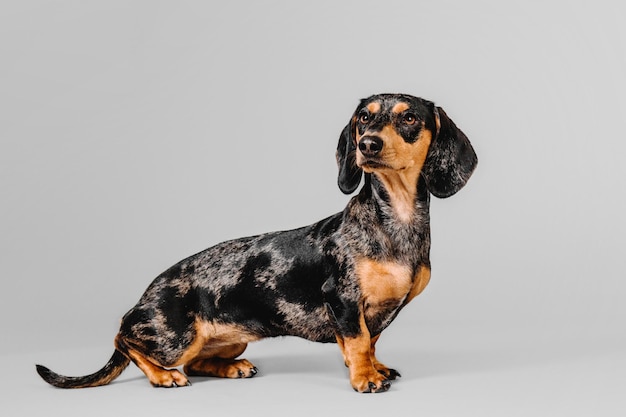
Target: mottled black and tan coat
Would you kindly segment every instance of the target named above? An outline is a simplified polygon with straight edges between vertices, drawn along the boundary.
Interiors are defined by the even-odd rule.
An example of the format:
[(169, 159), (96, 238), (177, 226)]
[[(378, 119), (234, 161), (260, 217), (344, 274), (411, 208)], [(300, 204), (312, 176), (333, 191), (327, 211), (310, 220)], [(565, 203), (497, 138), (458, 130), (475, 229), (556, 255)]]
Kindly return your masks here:
[(112, 358), (99, 372), (83, 377), (64, 377), (38, 365), (37, 370), (46, 381), (58, 387), (69, 388), (98, 386), (113, 381), (132, 360), (144, 372), (153, 385), (167, 387), (189, 385), (187, 376), (250, 377), (257, 373), (256, 367), (245, 359), (236, 359), (250, 342), (269, 337), (292, 335), (319, 342), (337, 342), (348, 367), (352, 387), (359, 392), (378, 392), (386, 390), (399, 373), (379, 362), (375, 356), (375, 345), (380, 335), (406, 304), (426, 287), (430, 278), (429, 196), (449, 197), (465, 185), (477, 163), (476, 156), (469, 141), (441, 109), (429, 101), (402, 94), (382, 94), (363, 99), (340, 137), (337, 150), (340, 189), (347, 194), (354, 193), (363, 180), (364, 185), (343, 211), (309, 226), (289, 231), (276, 232), (224, 242), (183, 260), (160, 275), (152, 282), (136, 305), (123, 317)]

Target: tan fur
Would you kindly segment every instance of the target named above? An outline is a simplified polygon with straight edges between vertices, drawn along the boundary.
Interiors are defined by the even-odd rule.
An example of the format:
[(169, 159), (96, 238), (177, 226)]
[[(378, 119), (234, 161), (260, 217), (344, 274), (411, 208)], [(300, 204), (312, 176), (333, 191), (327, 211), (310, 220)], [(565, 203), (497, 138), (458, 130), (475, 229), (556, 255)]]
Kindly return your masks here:
[(377, 305), (391, 301), (402, 302), (411, 289), (411, 270), (409, 267), (392, 262), (380, 262), (369, 259), (362, 259), (356, 261), (356, 275), (358, 279), (364, 303), (367, 305)]
[(163, 386), (167, 387), (174, 386), (184, 386), (189, 384), (188, 379), (179, 371), (175, 369), (166, 369), (163, 367), (154, 363), (154, 362), (137, 351), (131, 348), (127, 350), (127, 354), (130, 358), (145, 374), (153, 386)]
[(405, 304), (411, 301), (415, 297), (421, 293), (426, 287), (430, 281), (431, 271), (429, 267), (422, 265), (419, 269), (415, 275), (413, 279), (413, 284), (411, 289), (405, 300)]
[[(345, 362), (349, 369), (351, 385), (357, 392), (368, 392), (372, 390), (388, 389), (388, 383), (385, 376), (377, 371), (371, 356), (371, 338), (362, 313), (360, 316), (360, 335), (353, 337), (345, 337), (337, 340), (344, 356)], [(370, 382), (374, 387), (370, 387)], [(383, 388), (386, 383), (387, 387)]]
[(425, 161), (432, 138), (432, 132), (426, 129), (422, 129), (419, 138), (413, 143), (407, 143), (395, 130), (392, 126), (387, 125), (377, 134), (383, 139), (384, 145), (380, 157), (381, 163), (388, 168), (382, 168), (378, 167), (374, 168), (368, 167), (365, 163), (365, 159), (361, 153), (357, 153), (357, 164), (363, 167), (364, 172), (372, 172), (382, 181), (390, 197), (392, 206), (399, 219), (405, 222), (410, 221), (413, 217), (415, 196), (417, 191), (416, 185), (423, 165)]
[(212, 322), (201, 321), (198, 327), (198, 334), (204, 338), (204, 344), (207, 348), (211, 348), (229, 346), (237, 344), (246, 344), (260, 339), (259, 337), (253, 334), (243, 325), (228, 324), (224, 324)]
[(392, 109), (392, 112), (398, 114), (403, 112), (410, 108), (410, 107), (407, 103), (403, 102), (398, 102), (400, 103), (395, 104)]
[(381, 108), (381, 104), (378, 102), (371, 102), (373, 103), (369, 103), (366, 107), (369, 111), (371, 113), (377, 113), (379, 112)]
[(387, 378), (392, 377), (392, 371), (385, 365), (378, 360), (375, 355), (375, 346), (381, 334), (372, 337), (370, 345), (370, 357), (372, 361), (374, 368), (380, 373)]
[(247, 346), (246, 344), (238, 344), (219, 348), (209, 347), (205, 347), (198, 356), (184, 366), (184, 371), (187, 375), (200, 376), (210, 376), (226, 378), (240, 378), (253, 376), (256, 372), (253, 371), (254, 365), (245, 359), (235, 360), (235, 358), (242, 354), (245, 350)]

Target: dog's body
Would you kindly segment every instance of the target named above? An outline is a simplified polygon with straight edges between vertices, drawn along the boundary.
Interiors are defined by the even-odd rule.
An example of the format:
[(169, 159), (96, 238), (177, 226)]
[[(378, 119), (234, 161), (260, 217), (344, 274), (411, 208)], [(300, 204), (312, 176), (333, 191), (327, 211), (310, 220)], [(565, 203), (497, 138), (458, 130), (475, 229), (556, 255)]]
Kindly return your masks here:
[(430, 193), (440, 197), (452, 195), (467, 182), (476, 164), (476, 156), (467, 138), (444, 113), (430, 102), (407, 95), (385, 94), (363, 100), (341, 135), (338, 146), (339, 186), (346, 195), (355, 191), (365, 171), (365, 184), (342, 212), (307, 227), (223, 242), (180, 262), (155, 279), (134, 308), (125, 315), (115, 342), (115, 353), (104, 369), (85, 377), (63, 377), (39, 365), (38, 372), (48, 382), (58, 387), (71, 388), (103, 385), (117, 377), (131, 360), (144, 372), (154, 386), (187, 386), (188, 378), (174, 367), (183, 366), (184, 374), (238, 378), (254, 376), (258, 370), (246, 359), (236, 359), (250, 342), (267, 337), (291, 335), (321, 342), (338, 342), (349, 370), (351, 383), (358, 392), (384, 392), (399, 373), (378, 362), (374, 354), (377, 338), (407, 303), (424, 289), (430, 278), (430, 246), (429, 203)]

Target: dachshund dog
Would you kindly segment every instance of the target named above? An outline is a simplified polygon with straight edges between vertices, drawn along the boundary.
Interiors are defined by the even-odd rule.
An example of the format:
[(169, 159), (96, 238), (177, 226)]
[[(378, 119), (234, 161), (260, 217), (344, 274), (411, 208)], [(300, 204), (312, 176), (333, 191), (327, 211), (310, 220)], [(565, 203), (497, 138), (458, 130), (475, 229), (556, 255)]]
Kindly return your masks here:
[(246, 359), (237, 359), (249, 343), (263, 338), (291, 335), (319, 342), (336, 342), (342, 353), (352, 387), (359, 392), (385, 392), (399, 373), (379, 362), (375, 355), (375, 345), (380, 335), (404, 306), (424, 290), (430, 279), (430, 239), (429, 206), (430, 194), (443, 198), (453, 195), (465, 185), (477, 164), (477, 157), (468, 139), (441, 108), (424, 99), (402, 94), (380, 94), (362, 100), (340, 136), (336, 154), (339, 169), (338, 186), (343, 193), (351, 194), (363, 183), (359, 193), (351, 199), (343, 211), (309, 226), (223, 242), (181, 261), (158, 276), (147, 289), (136, 305), (123, 317), (112, 357), (102, 369), (88, 376), (70, 377), (59, 375), (40, 365), (36, 369), (43, 379), (54, 386), (64, 388), (94, 387), (106, 384), (117, 378), (132, 360), (143, 372), (154, 387), (177, 387), (189, 385), (188, 375), (246, 379), (257, 374), (257, 368)]

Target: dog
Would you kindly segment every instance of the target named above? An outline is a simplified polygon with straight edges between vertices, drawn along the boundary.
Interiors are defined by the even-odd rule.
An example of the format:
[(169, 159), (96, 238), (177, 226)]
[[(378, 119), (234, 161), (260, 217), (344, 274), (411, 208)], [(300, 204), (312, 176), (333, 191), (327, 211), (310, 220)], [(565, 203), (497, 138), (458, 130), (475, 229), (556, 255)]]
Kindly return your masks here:
[(430, 194), (442, 198), (453, 195), (465, 185), (477, 165), (477, 156), (467, 137), (443, 111), (432, 102), (406, 94), (378, 94), (362, 100), (340, 135), (336, 153), (339, 189), (346, 194), (352, 194), (363, 183), (359, 193), (351, 199), (343, 211), (309, 226), (223, 242), (183, 260), (165, 271), (154, 280), (134, 307), (123, 316), (112, 357), (102, 369), (88, 376), (67, 378), (40, 365), (36, 366), (39, 375), (51, 385), (62, 388), (96, 387), (106, 384), (117, 378), (132, 360), (155, 387), (178, 387), (190, 385), (187, 376), (206, 376), (230, 378), (248, 378), (257, 374), (257, 368), (246, 359), (237, 359), (250, 343), (264, 338), (291, 335), (318, 342), (337, 342), (348, 370), (351, 385), (357, 392), (384, 392), (401, 373), (377, 361), (375, 346), (382, 332), (405, 306), (427, 286), (431, 276), (429, 206)]

